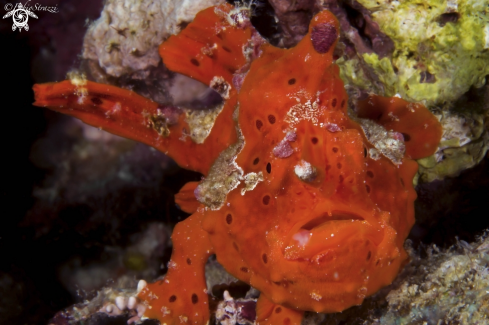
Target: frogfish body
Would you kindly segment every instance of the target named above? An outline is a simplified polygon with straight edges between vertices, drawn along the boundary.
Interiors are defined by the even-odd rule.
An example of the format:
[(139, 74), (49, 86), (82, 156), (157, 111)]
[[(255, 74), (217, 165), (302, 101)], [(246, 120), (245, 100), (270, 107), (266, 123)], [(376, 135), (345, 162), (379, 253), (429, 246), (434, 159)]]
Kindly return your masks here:
[(361, 303), (368, 296), (391, 283), (407, 259), (403, 244), (414, 222), (414, 201), (416, 197), (412, 182), (417, 169), (416, 159), (433, 154), (441, 136), (441, 126), (431, 113), (421, 105), (407, 103), (401, 99), (373, 96), (359, 104), (354, 118), (348, 114), (348, 99), (337, 67), (333, 62), (333, 52), (339, 36), (339, 23), (329, 11), (320, 12), (312, 19), (308, 33), (298, 45), (290, 49), (279, 49), (265, 43), (250, 24), (245, 9), (224, 5), (203, 10), (179, 35), (171, 37), (159, 48), (163, 61), (169, 69), (184, 74), (209, 85), (222, 95), (225, 103), (213, 112), (212, 128), (203, 139), (192, 136), (196, 131), (191, 119), (192, 113), (176, 107), (161, 106), (130, 91), (82, 80), (35, 86), (36, 104), (69, 114), (114, 133), (146, 143), (168, 154), (183, 167), (201, 172), (205, 177), (201, 183), (187, 183), (175, 199), (192, 216), (176, 225), (172, 238), (174, 246), (168, 273), (163, 280), (149, 285), (138, 294), (147, 306), (145, 317), (158, 319), (164, 324), (206, 324), (210, 318), (204, 268), (208, 257), (213, 253), (229, 273), (261, 291), (257, 306), (257, 324), (300, 324), (304, 311), (337, 312)]

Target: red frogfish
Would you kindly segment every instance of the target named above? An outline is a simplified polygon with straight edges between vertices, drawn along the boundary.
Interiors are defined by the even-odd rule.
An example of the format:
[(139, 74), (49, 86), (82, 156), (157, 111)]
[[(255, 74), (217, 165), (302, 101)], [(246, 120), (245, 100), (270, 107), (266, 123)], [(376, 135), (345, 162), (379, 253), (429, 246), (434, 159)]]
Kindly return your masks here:
[[(339, 22), (329, 11), (321, 11), (311, 21), (308, 33), (298, 45), (289, 49), (276, 48), (266, 43), (252, 27), (244, 10), (227, 5), (204, 9), (179, 35), (170, 37), (160, 48), (161, 57), (168, 68), (209, 85), (221, 94), (225, 102), (216, 112), (211, 129), (201, 138), (192, 137), (195, 127), (187, 112), (177, 107), (163, 106), (127, 90), (83, 80), (35, 85), (36, 105), (59, 111), (116, 134), (140, 141), (169, 154), (180, 166), (203, 173), (203, 181), (186, 184), (176, 198), (177, 203), (192, 216), (176, 225), (172, 235), (173, 251), (168, 272), (163, 280), (147, 285), (137, 296), (147, 306), (143, 316), (157, 319), (163, 324), (207, 324), (210, 317), (204, 267), (209, 256), (214, 254), (227, 271), (261, 291), (256, 310), (258, 324), (300, 324), (305, 311), (332, 313), (360, 304), (365, 298), (392, 282), (407, 259), (403, 244), (414, 222), (414, 201), (416, 197), (412, 182), (417, 169), (416, 159), (433, 154), (441, 136), (441, 126), (433, 115), (421, 105), (407, 103), (401, 99), (373, 96), (360, 104), (355, 118), (348, 114), (348, 98), (333, 59), (333, 51), (339, 37)], [(390, 134), (381, 146), (373, 139), (380, 134)], [(368, 126), (367, 120), (378, 127), (374, 133)], [(389, 157), (389, 146), (397, 147)]]

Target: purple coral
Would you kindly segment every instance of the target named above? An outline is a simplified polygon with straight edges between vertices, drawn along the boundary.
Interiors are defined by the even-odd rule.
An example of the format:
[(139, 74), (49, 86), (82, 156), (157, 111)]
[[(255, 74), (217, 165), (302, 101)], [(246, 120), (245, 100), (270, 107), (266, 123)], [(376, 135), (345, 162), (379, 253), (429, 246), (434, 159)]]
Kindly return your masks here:
[(296, 132), (292, 131), (291, 131), (287, 132), (287, 133), (285, 137), (286, 140), (290, 142), (295, 142), (297, 140), (297, 136)]
[(325, 127), (329, 132), (333, 132), (332, 133), (341, 131), (341, 129), (337, 124), (331, 123), (327, 123), (325, 126)]
[(240, 73), (234, 73), (232, 81), (233, 85), (238, 92), (239, 92), (241, 88), (247, 74), (247, 70), (246, 72)]
[(294, 151), (291, 145), (285, 140), (280, 141), (277, 146), (273, 149), (273, 153), (276, 157), (281, 158), (286, 158), (292, 155)]
[(317, 52), (323, 54), (328, 52), (338, 37), (338, 32), (335, 26), (328, 23), (324, 23), (316, 26), (312, 28), (311, 36), (311, 40), (314, 48)]

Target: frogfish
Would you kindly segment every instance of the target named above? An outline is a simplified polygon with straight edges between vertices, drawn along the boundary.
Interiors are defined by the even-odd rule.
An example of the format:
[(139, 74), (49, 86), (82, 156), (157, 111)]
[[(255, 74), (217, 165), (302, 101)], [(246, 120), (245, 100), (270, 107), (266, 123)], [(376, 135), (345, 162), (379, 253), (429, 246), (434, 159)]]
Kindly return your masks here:
[(229, 273), (260, 291), (256, 309), (256, 324), (300, 324), (305, 310), (332, 314), (360, 304), (365, 298), (392, 282), (408, 258), (403, 245), (414, 222), (414, 199), (413, 178), (417, 171), (416, 159), (434, 154), (441, 136), (441, 127), (437, 119), (422, 105), (410, 103), (396, 97), (388, 98), (372, 95), (366, 100), (357, 102), (356, 112), (348, 109), (348, 98), (333, 55), (340, 33), (338, 21), (330, 11), (322, 11), (312, 18), (307, 35), (295, 47), (287, 49), (277, 48), (267, 43), (252, 26), (246, 10), (226, 4), (201, 11), (183, 31), (162, 43), (159, 51), (165, 65), (171, 70), (188, 76), (210, 86), (222, 96), (223, 104), (195, 122), (195, 114), (182, 108), (159, 104), (128, 90), (80, 79), (34, 85), (35, 105), (61, 112), (113, 133), (145, 143), (169, 155), (182, 167), (203, 173), (203, 181), (187, 183), (176, 196), (176, 203), (191, 216), (176, 225), (172, 234), (173, 249), (168, 271), (163, 280), (149, 284), (138, 293), (138, 299), (145, 305), (144, 317), (157, 319), (163, 324), (208, 324), (210, 315), (204, 265), (213, 253)]

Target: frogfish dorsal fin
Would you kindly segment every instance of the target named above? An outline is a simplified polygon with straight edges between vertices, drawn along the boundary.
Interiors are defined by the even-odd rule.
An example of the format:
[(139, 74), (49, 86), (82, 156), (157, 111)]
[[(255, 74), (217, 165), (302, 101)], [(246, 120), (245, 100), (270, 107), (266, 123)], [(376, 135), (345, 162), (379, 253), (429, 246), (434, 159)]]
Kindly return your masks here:
[(159, 51), (164, 63), (171, 70), (186, 75), (203, 83), (209, 85), (215, 77), (222, 78), (231, 86), (233, 73), (246, 64), (247, 59), (243, 49), (251, 38), (253, 30), (246, 15), (244, 10), (240, 11), (232, 6), (227, 4), (209, 8), (198, 13), (193, 21), (179, 34), (171, 37), (160, 46)]

